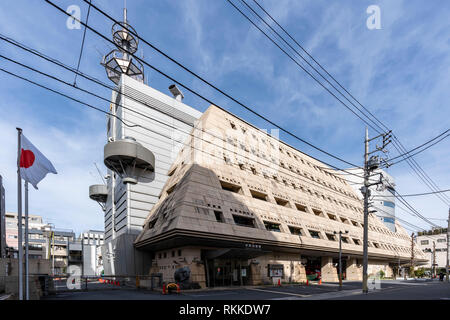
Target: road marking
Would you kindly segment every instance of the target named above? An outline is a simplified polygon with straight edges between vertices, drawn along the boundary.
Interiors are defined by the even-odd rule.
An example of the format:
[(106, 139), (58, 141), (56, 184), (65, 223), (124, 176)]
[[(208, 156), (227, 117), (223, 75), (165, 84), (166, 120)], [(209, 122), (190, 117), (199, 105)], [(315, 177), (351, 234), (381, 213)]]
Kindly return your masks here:
[(234, 294), (238, 294), (235, 292), (219, 292), (221, 293), (216, 293), (200, 294), (185, 294), (183, 295), (195, 297), (210, 296), (227, 295)]
[(274, 293), (279, 294), (289, 295), (294, 296), (304, 297), (308, 297), (311, 295), (304, 295), (293, 293), (283, 292), (270, 290), (262, 289), (253, 288), (249, 288), (248, 290), (252, 290), (266, 292)]

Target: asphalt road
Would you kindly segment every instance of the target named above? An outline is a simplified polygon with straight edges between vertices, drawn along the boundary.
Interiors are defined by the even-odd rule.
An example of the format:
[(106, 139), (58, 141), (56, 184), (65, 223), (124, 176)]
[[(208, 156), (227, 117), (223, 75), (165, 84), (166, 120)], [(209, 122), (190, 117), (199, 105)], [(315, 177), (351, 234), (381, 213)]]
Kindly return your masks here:
[(361, 282), (345, 282), (342, 291), (338, 291), (338, 285), (331, 283), (306, 285), (285, 285), (278, 287), (233, 288), (197, 291), (186, 291), (179, 294), (162, 295), (161, 293), (144, 290), (127, 289), (107, 290), (99, 290), (84, 292), (65, 292), (52, 296), (44, 297), (44, 300), (329, 300), (339, 299), (344, 300), (394, 300), (398, 299), (405, 300), (450, 300), (450, 284), (437, 281), (394, 281), (387, 280), (381, 281), (379, 289), (372, 290), (367, 294), (361, 294)]

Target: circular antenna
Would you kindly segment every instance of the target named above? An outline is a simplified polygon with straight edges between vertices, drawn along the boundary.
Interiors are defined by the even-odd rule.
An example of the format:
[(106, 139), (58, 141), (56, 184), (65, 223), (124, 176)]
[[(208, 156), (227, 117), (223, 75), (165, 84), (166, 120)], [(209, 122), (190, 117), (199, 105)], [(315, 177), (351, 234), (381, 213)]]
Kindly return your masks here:
[(138, 39), (133, 36), (133, 33), (137, 34), (134, 28), (129, 25), (130, 24), (124, 23), (115, 23), (112, 28), (113, 40), (117, 47), (128, 51), (133, 54), (137, 51), (138, 47)]
[(108, 193), (107, 188), (105, 185), (91, 185), (89, 188), (89, 198), (100, 203), (106, 203)]
[(104, 165), (118, 174), (122, 179), (123, 183), (129, 183), (136, 184), (139, 178), (143, 176), (147, 172), (153, 172), (155, 167), (155, 158), (152, 152), (134, 140), (127, 138), (129, 139), (122, 139), (107, 143), (104, 148)]

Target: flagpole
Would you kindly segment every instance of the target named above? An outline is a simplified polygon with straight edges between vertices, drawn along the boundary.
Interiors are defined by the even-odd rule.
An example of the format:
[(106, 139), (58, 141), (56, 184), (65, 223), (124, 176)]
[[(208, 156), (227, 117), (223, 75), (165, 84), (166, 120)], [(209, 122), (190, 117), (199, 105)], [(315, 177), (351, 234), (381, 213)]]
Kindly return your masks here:
[(17, 182), (18, 192), (17, 196), (18, 204), (18, 292), (19, 300), (23, 300), (23, 263), (22, 228), (22, 190), (20, 168), (21, 144), (21, 140), (22, 128), (16, 128), (18, 131), (18, 147), (17, 170), (18, 178)]
[(28, 183), (26, 180), (25, 185), (25, 300), (29, 300), (29, 231), (28, 222), (29, 218), (28, 211)]

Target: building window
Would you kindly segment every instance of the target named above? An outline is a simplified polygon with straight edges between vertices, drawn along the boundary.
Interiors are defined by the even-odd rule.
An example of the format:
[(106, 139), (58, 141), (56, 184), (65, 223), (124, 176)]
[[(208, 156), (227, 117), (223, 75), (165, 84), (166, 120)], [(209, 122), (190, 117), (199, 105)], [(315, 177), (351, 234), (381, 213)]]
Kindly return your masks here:
[(274, 197), (275, 200), (278, 205), (290, 208), (289, 201), (285, 200), (280, 198)]
[(178, 256), (181, 256), (182, 255), (182, 251), (180, 248), (178, 251)]
[(166, 258), (167, 258), (167, 254), (168, 253), (164, 252), (163, 257)]
[(214, 211), (215, 217), (217, 222), (224, 222), (223, 213), (220, 211)]
[(175, 251), (172, 251), (172, 257), (175, 257)]
[(439, 243), (446, 242), (446, 239), (440, 238), (442, 239), (438, 239), (437, 242)]
[(307, 207), (303, 205), (295, 203), (295, 205), (297, 209), (298, 210), (303, 212), (307, 212)]
[(384, 207), (385, 206), (393, 208), (395, 208), (395, 203), (393, 202), (388, 201), (384, 201), (383, 205), (384, 203)]
[(335, 215), (331, 214), (328, 213), (328, 217), (332, 220), (337, 221), (337, 219)]
[(238, 185), (233, 184), (228, 182), (222, 181), (220, 181), (222, 189), (225, 190), (236, 193), (242, 194), (242, 188)]
[(353, 238), (353, 242), (357, 245), (361, 245), (361, 241), (359, 239)]
[(271, 231), (277, 232), (281, 232), (280, 228), (280, 224), (274, 223), (267, 221), (263, 221), (264, 223), (264, 227), (265, 225), (266, 230)]
[(264, 193), (253, 190), (250, 190), (251, 196), (256, 199), (258, 199), (263, 201), (267, 201), (267, 194), (264, 194)]
[(427, 240), (422, 240), (421, 243), (421, 245), (428, 245), (429, 243), (429, 241)]
[(288, 226), (289, 230), (290, 230), (291, 234), (295, 235), (304, 236), (303, 230), (300, 228), (295, 227), (291, 226)]
[(319, 216), (323, 217), (323, 212), (321, 210), (313, 209), (313, 213), (317, 216)]
[(327, 239), (331, 241), (337, 241), (336, 238), (334, 234), (326, 233)]
[(346, 237), (342, 236), (342, 238), (341, 238), (343, 242), (348, 244), (349, 243), (349, 239)]
[(319, 232), (311, 230), (308, 230), (312, 238), (321, 239), (320, 234)]
[(158, 259), (161, 259), (161, 253), (158, 254)]
[(250, 227), (255, 228), (254, 218), (249, 218), (236, 215), (233, 215), (233, 217), (235, 224), (239, 226)]

